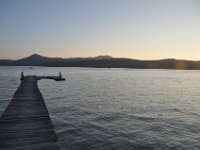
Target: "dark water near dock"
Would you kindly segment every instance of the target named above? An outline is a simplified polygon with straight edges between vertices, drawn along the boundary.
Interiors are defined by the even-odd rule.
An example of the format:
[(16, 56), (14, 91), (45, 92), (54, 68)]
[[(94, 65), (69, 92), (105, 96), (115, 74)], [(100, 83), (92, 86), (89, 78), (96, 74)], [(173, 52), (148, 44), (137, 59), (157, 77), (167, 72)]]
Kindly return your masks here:
[(58, 82), (50, 80), (41, 80), (38, 84), (44, 98), (56, 131), (58, 137), (59, 143), (63, 149), (74, 150), (108, 150), (112, 149), (123, 150), (168, 150), (175, 149), (177, 150), (200, 149), (200, 81), (200, 71), (155, 70), (118, 69), (101, 69), (79, 68), (55, 68), (35, 67), (31, 69), (28, 67), (0, 67), (0, 114), (4, 110), (20, 83), (20, 73), (23, 69), (25, 74), (46, 75), (57, 75), (60, 70), (67, 81), (63, 82)]

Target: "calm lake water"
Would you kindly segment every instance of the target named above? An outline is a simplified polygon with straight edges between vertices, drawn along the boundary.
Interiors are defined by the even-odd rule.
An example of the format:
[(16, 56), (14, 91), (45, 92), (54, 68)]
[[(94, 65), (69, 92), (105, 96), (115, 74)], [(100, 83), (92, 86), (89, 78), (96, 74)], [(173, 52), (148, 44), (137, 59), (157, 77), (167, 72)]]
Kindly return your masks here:
[(56, 131), (58, 137), (58, 141), (62, 149), (73, 150), (175, 150), (200, 150), (200, 71), (151, 70), (123, 69), (103, 69), (81, 68), (61, 68), (35, 67), (31, 69), (28, 67), (0, 67), (0, 115), (6, 107), (20, 83), (20, 72), (24, 71), (25, 74), (43, 75), (57, 75), (60, 70), (66, 79), (66, 82), (58, 82), (50, 80), (42, 80), (38, 82), (39, 87), (43, 95)]

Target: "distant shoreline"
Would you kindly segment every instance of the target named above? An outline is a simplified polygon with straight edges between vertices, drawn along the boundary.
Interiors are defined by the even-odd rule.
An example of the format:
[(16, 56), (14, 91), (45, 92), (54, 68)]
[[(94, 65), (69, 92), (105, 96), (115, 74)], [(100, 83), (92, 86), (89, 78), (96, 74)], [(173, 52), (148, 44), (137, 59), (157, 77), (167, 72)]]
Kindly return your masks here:
[(140, 60), (124, 58), (115, 58), (108, 56), (89, 57), (87, 58), (70, 58), (66, 59), (62, 58), (51, 58), (42, 56), (35, 54), (28, 57), (22, 59), (16, 60), (0, 60), (0, 66), (33, 66), (54, 67), (77, 67), (98, 68), (119, 68), (140, 69), (168, 69), (189, 70), (200, 70), (200, 61), (180, 60), (172, 59), (152, 60)]

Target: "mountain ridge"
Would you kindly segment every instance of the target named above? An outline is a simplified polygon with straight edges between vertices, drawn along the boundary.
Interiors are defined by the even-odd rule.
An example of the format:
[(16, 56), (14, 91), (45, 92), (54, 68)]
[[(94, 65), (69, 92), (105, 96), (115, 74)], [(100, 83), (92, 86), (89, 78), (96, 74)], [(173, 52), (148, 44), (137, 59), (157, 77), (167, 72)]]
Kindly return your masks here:
[(16, 60), (0, 60), (0, 65), (3, 66), (37, 66), (58, 67), (84, 67), (105, 68), (127, 68), (148, 69), (172, 69), (193, 70), (200, 70), (200, 61), (183, 60), (170, 58), (157, 60), (144, 60), (125, 58), (116, 58), (106, 55), (102, 55), (94, 57), (87, 57), (83, 58), (79, 57), (71, 58), (48, 57), (39, 55), (40, 54), (32, 54), (32, 55)]

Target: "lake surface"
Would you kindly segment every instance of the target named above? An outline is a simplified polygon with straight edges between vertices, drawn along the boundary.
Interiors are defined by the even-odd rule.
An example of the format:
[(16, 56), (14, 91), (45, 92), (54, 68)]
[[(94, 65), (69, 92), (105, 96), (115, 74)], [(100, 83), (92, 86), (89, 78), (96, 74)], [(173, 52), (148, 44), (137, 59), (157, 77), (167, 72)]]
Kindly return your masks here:
[(24, 70), (24, 74), (45, 75), (57, 75), (60, 70), (67, 81), (63, 82), (58, 82), (51, 80), (42, 80), (38, 82), (39, 87), (41, 91), (53, 122), (60, 146), (64, 149), (71, 150), (164, 150), (200, 150), (200, 71), (163, 70), (148, 70), (126, 69), (106, 69), (84, 68), (65, 68), (35, 67), (31, 68), (27, 67), (0, 67), (0, 115), (6, 107), (20, 83), (20, 72)]

